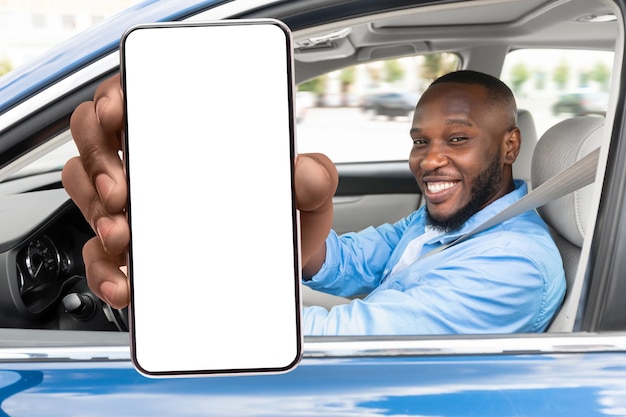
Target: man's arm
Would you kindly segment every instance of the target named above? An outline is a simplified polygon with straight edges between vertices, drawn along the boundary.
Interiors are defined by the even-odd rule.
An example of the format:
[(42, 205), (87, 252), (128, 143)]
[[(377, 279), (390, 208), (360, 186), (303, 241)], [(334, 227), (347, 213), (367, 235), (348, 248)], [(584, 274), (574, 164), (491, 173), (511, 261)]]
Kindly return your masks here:
[(300, 211), (301, 231), (302, 272), (305, 279), (311, 277), (320, 269), (324, 262), (326, 253), (325, 240), (331, 230), (333, 215), (333, 199), (338, 183), (338, 175), (334, 165), (324, 154), (303, 154), (297, 157), (295, 173), (296, 201), (297, 206)]
[(401, 335), (464, 334), (535, 332), (544, 331), (563, 300), (565, 281), (557, 254), (553, 261), (543, 262), (552, 257), (549, 248), (524, 250), (522, 246), (512, 245), (509, 239), (495, 240), (488, 236), (490, 249), (466, 253), (447, 250), (415, 264), (396, 276), (388, 278), (366, 298), (354, 300), (350, 303), (336, 306), (329, 310), (319, 307), (309, 307), (305, 309), (302, 322), (304, 335)]

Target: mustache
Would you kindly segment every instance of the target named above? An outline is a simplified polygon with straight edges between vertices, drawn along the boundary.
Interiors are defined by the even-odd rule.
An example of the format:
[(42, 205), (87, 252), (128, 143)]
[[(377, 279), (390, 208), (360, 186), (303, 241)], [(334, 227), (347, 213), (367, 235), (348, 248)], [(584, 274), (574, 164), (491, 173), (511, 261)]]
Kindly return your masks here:
[(452, 178), (456, 176), (453, 173), (447, 172), (438, 168), (436, 169), (423, 172), (420, 178), (423, 181), (429, 177), (437, 177), (439, 178), (444, 177), (448, 177)]

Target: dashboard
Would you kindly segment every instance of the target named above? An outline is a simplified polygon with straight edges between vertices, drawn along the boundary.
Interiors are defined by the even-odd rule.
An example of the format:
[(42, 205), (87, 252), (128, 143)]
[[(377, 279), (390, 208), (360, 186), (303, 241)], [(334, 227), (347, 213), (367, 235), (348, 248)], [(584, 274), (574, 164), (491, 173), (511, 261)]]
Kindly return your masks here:
[(116, 310), (101, 301), (89, 290), (85, 276), (85, 268), (82, 258), (82, 247), (87, 240), (94, 236), (92, 229), (60, 185), (52, 188), (4, 195), (0, 184), (0, 297), (0, 328), (33, 328), (67, 330), (88, 330), (127, 331), (127, 310)]

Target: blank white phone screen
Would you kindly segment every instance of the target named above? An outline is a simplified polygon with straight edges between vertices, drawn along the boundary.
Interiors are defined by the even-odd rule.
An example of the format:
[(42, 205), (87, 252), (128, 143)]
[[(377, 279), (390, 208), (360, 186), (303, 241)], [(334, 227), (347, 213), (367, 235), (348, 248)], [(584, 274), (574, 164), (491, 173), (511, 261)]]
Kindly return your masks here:
[(122, 39), (122, 77), (126, 110), (125, 161), (129, 184), (128, 215), (132, 233), (129, 251), (131, 351), (137, 369), (148, 376), (209, 375), (232, 373), (284, 372), (296, 366), (301, 354), (298, 229), (293, 187), (293, 166), (295, 151), (292, 93), (292, 60), (290, 32), (279, 21), (238, 21), (142, 25), (128, 30)]

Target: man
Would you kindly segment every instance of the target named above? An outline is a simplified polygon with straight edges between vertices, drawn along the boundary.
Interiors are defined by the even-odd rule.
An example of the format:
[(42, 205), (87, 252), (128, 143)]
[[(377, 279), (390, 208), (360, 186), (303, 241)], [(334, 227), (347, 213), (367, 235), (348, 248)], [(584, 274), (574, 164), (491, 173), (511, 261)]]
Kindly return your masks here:
[[(417, 105), (410, 134), (413, 142), (409, 165), (426, 200), (425, 206), (396, 223), (340, 236), (329, 230), (332, 217), (332, 197), (337, 184), (337, 174), (331, 162), (321, 154), (307, 154), (298, 156), (295, 173), (297, 204), (301, 213), (303, 273), (305, 284), (315, 289), (346, 296), (369, 294), (364, 298), (326, 310), (320, 307), (307, 307), (303, 313), (304, 333), (317, 335), (485, 333), (536, 332), (545, 330), (562, 301), (566, 289), (561, 259), (547, 227), (535, 212), (527, 212), (432, 256), (427, 256), (430, 251), (455, 239), (519, 199), (527, 192), (525, 183), (512, 179), (512, 165), (519, 151), (522, 136), (516, 125), (516, 105), (510, 89), (496, 78), (473, 71), (458, 71), (439, 78), (424, 93)], [(121, 307), (128, 303), (128, 281), (121, 269), (128, 240), (128, 226), (122, 213), (126, 199), (125, 179), (117, 153), (123, 116), (119, 80), (113, 79), (104, 84), (96, 93), (95, 101), (79, 105), (72, 118), (71, 129), (82, 157), (69, 161), (63, 175), (64, 185), (99, 235), (83, 248), (89, 284), (96, 294), (115, 307)]]

